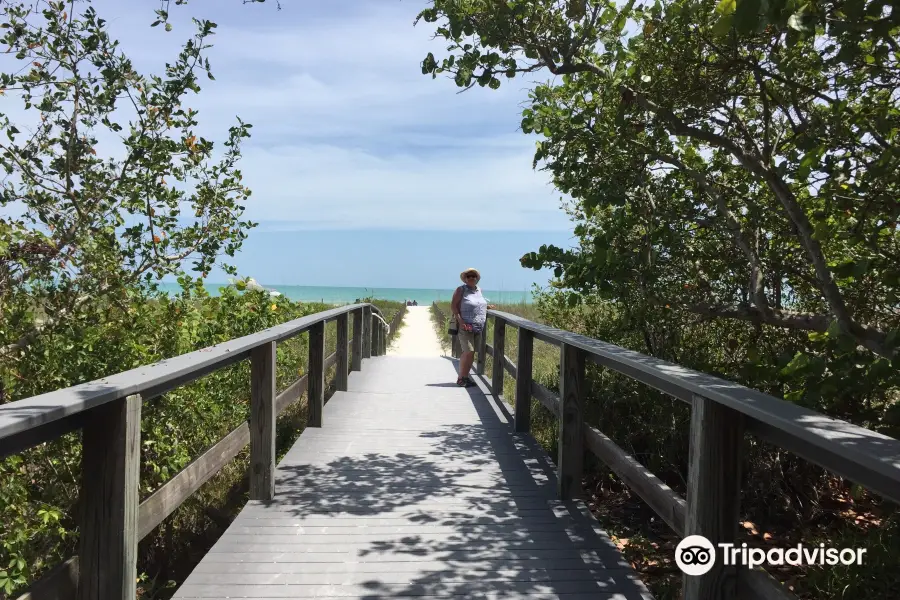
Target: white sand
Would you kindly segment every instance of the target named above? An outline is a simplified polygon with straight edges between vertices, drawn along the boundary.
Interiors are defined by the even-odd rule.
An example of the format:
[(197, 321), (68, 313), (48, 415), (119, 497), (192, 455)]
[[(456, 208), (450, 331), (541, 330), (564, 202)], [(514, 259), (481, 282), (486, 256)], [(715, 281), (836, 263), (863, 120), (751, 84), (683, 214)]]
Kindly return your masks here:
[(399, 337), (394, 340), (388, 350), (387, 355), (402, 356), (438, 357), (444, 354), (436, 335), (431, 318), (430, 306), (409, 306), (404, 317), (404, 324), (400, 330)]

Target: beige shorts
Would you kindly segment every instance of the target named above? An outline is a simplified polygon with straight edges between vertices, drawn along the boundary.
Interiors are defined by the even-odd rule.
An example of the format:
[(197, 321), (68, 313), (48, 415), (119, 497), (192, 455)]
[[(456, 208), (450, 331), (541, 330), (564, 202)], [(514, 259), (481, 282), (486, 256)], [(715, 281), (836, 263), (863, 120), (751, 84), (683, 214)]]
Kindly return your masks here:
[(478, 344), (480, 344), (482, 333), (476, 333), (469, 331), (464, 331), (460, 325), (460, 328), (457, 335), (460, 343), (460, 351), (463, 353), (476, 351)]

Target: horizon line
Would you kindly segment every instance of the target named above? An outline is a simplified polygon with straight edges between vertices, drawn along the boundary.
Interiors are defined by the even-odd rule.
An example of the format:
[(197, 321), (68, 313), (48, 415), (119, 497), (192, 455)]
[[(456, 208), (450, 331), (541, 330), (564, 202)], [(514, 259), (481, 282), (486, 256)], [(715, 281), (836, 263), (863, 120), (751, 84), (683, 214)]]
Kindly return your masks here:
[[(360, 285), (316, 285), (294, 284), (283, 283), (265, 284), (259, 283), (264, 287), (296, 287), (319, 288), (351, 288), (374, 289), (409, 290), (428, 290), (437, 291), (454, 289), (459, 286), (443, 288), (419, 287), (402, 287), (382, 286)], [(220, 282), (206, 281), (203, 285), (214, 285), (229, 286), (234, 284), (226, 282)], [(518, 289), (505, 289), (483, 288), (488, 291), (496, 291), (500, 292), (513, 291), (521, 291)], [(160, 283), (178, 285), (177, 281), (172, 282), (157, 282)], [(529, 289), (536, 284), (532, 284), (526, 287)]]

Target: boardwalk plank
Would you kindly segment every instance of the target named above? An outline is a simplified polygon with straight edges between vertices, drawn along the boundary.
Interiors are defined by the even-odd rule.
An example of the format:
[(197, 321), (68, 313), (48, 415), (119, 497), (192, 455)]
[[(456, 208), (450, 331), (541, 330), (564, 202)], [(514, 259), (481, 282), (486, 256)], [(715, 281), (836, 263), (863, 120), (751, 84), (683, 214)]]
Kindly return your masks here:
[[(458, 568), (460, 563), (450, 563), (440, 560), (427, 559), (416, 561), (393, 562), (388, 573), (380, 562), (350, 562), (328, 563), (293, 562), (235, 562), (227, 563), (208, 561), (201, 564), (194, 570), (194, 574), (233, 574), (237, 575), (249, 573), (287, 574), (302, 573), (322, 575), (357, 575), (371, 573), (380, 573), (384, 582), (390, 582), (394, 576), (401, 577), (408, 573), (421, 574), (439, 572), (448, 577), (456, 577), (459, 573)], [(625, 563), (606, 565), (587, 564), (582, 558), (528, 560), (498, 559), (473, 560), (465, 562), (465, 576), (486, 577), (496, 573), (505, 573), (510, 570), (525, 575), (556, 571), (562, 571), (570, 573), (577, 571), (598, 572), (619, 568), (631, 570)]]
[(652, 598), (609, 538), (601, 531), (582, 502), (557, 500), (555, 466), (531, 436), (517, 433), (479, 388), (457, 388), (453, 363), (448, 360), (381, 356), (367, 359), (361, 372), (350, 373), (347, 391), (336, 393), (324, 407), (323, 428), (307, 428), (276, 468), (276, 497), (270, 502), (251, 501), (178, 590), (175, 599), (206, 598), (515, 598), (541, 599), (648, 600)]
[(625, 577), (618, 580), (602, 575), (602, 581), (571, 580), (567, 581), (502, 581), (488, 582), (471, 580), (459, 582), (441, 580), (407, 584), (385, 584), (376, 579), (360, 584), (339, 585), (329, 584), (320, 585), (286, 584), (265, 585), (257, 584), (187, 584), (181, 587), (182, 593), (205, 597), (259, 598), (264, 597), (299, 598), (341, 597), (348, 598), (359, 598), (374, 594), (387, 597), (406, 596), (438, 596), (445, 595), (470, 597), (487, 589), (508, 594), (527, 594), (531, 593), (560, 594), (619, 592), (632, 589), (632, 582)]

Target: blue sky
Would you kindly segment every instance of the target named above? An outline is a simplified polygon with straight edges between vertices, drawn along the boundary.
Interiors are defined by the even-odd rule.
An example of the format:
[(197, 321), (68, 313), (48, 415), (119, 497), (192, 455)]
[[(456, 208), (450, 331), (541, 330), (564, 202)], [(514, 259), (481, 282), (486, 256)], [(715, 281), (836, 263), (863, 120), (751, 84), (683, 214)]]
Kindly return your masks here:
[(570, 245), (571, 225), (547, 174), (531, 170), (535, 138), (521, 133), (519, 122), (529, 82), (514, 80), (495, 91), (478, 88), (459, 95), (453, 82), (422, 76), (419, 63), (429, 50), (442, 57), (444, 45), (432, 39), (433, 25), (412, 23), (425, 0), (373, 0), (281, 1), (282, 11), (270, 0), (264, 4), (242, 4), (241, 0), (192, 0), (185, 6), (171, 6), (172, 32), (150, 27), (158, 0), (102, 0), (93, 3), (140, 70), (159, 73), (193, 31), (190, 17), (207, 18), (219, 24), (209, 55), (216, 81), (201, 80), (203, 91), (188, 104), (199, 111), (200, 134), (220, 141), (237, 116), (254, 125), (240, 165), (247, 185), (254, 191), (245, 216), (259, 223), (236, 262), (242, 272), (265, 284), (376, 285), (394, 287), (436, 287), (455, 283), (459, 270), (470, 265), (483, 269), (487, 288), (523, 289), (533, 282), (546, 284), (549, 274), (522, 269), (517, 258), (544, 243)]

